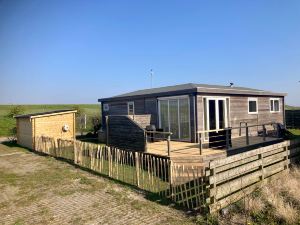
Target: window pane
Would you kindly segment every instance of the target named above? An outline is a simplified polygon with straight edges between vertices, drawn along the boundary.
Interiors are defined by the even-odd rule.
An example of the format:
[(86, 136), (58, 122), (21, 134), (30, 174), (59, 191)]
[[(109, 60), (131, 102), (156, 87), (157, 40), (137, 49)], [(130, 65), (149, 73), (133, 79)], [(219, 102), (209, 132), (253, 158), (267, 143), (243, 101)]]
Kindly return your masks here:
[(209, 111), (209, 130), (215, 130), (216, 128), (216, 113), (215, 100), (210, 100), (208, 101)]
[(160, 123), (161, 127), (159, 128), (162, 128), (164, 132), (169, 132), (169, 127), (168, 110), (168, 101), (166, 100), (161, 100), (159, 101), (160, 107), (160, 119), (161, 125)]
[(180, 126), (180, 133), (181, 139), (188, 139), (189, 137), (189, 110), (188, 105), (189, 107), (188, 101), (190, 100), (186, 99), (179, 99), (179, 108)]
[(274, 111), (274, 107), (273, 100), (272, 101), (271, 99), (270, 104), (271, 111)]
[(257, 112), (257, 102), (255, 101), (249, 101), (249, 112)]
[(274, 100), (274, 111), (277, 111), (278, 113), (279, 109), (279, 100)]
[(179, 131), (178, 114), (178, 101), (177, 99), (175, 100), (169, 100), (169, 108), (170, 126), (170, 132), (172, 132), (172, 138), (174, 139), (178, 139), (179, 137)]
[(128, 115), (133, 115), (134, 113), (134, 103), (128, 103)]
[(225, 116), (224, 105), (225, 101), (223, 100), (218, 100), (219, 114), (219, 129), (224, 129), (225, 127)]

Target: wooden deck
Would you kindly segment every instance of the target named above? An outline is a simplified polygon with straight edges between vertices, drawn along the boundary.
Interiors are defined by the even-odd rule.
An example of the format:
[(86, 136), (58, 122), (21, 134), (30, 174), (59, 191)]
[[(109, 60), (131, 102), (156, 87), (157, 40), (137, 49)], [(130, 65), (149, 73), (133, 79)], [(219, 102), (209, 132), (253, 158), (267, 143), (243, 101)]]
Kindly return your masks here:
[[(246, 145), (246, 138), (242, 137), (232, 138), (232, 149), (228, 150), (224, 149), (203, 148), (202, 155), (200, 155), (199, 144), (195, 143), (174, 141), (170, 141), (170, 158), (175, 159), (184, 159), (186, 160), (191, 159), (203, 161), (207, 161), (219, 158), (223, 158), (227, 156), (239, 153), (261, 145), (265, 145), (273, 143), (279, 140), (278, 138), (266, 137), (265, 142), (262, 137), (253, 136), (249, 138), (249, 146)], [(167, 141), (157, 141), (159, 142), (147, 143), (147, 152), (151, 154), (159, 155), (164, 156), (168, 156), (167, 145)]]

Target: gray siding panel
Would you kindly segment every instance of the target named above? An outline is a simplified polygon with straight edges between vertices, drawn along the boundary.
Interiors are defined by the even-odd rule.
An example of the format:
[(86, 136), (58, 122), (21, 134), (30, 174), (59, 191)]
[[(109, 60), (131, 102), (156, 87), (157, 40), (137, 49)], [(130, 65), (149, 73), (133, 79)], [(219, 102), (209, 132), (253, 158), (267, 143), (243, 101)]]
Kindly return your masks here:
[[(283, 97), (280, 98), (280, 112), (272, 113), (270, 111), (270, 98), (274, 97), (251, 96), (251, 98), (257, 98), (258, 102), (258, 114), (248, 114), (248, 96), (229, 95), (225, 95), (223, 97), (230, 97), (230, 108), (229, 112), (230, 116), (229, 126), (236, 127), (240, 126), (240, 122), (248, 122), (248, 125), (252, 125), (269, 123), (273, 122), (284, 123), (283, 102)], [(197, 96), (197, 104), (198, 116), (197, 114), (198, 122), (198, 130), (204, 130), (204, 109), (203, 98), (208, 96)]]
[(123, 149), (138, 151), (142, 151), (142, 153), (145, 149), (145, 139), (144, 130), (138, 125), (136, 123), (126, 116), (108, 116), (108, 143), (110, 146), (114, 146)]

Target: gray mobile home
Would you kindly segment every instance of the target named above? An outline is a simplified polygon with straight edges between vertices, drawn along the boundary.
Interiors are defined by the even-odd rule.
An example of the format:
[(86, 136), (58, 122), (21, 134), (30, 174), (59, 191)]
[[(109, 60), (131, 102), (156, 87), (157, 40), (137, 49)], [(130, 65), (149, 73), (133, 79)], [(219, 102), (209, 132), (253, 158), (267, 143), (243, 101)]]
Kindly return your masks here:
[[(140, 90), (107, 98), (98, 99), (102, 106), (102, 116), (104, 129), (106, 128), (107, 116), (125, 116), (133, 118), (144, 118), (142, 119), (137, 119), (135, 123), (143, 123), (142, 128), (150, 124), (163, 131), (168, 132), (172, 132), (171, 139), (176, 141), (197, 142), (197, 132), (205, 130), (218, 130), (230, 127), (236, 127), (241, 126), (241, 122), (249, 125), (271, 123), (271, 122), (284, 124), (284, 98), (286, 94), (241, 87), (189, 83), (178, 85)], [(148, 115), (147, 120), (144, 116)]]

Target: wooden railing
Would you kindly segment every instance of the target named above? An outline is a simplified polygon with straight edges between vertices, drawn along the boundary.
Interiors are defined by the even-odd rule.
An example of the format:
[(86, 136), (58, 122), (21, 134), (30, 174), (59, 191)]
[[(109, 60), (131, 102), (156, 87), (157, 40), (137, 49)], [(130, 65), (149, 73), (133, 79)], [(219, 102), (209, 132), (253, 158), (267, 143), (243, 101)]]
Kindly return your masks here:
[(148, 147), (148, 142), (151, 141), (149, 142), (157, 141), (161, 141), (166, 140), (167, 142), (167, 151), (169, 157), (171, 154), (171, 146), (170, 141), (171, 143), (171, 137), (172, 133), (171, 132), (153, 131), (149, 131), (145, 130), (145, 149), (147, 153)]
[[(198, 136), (199, 150), (201, 156), (206, 143), (206, 148), (216, 148), (220, 149), (222, 148), (228, 150), (232, 149), (232, 142), (233, 138), (244, 137), (243, 143), (239, 143), (242, 147), (246, 147), (251, 145), (251, 137), (257, 137), (261, 138), (260, 142), (262, 143), (266, 141), (268, 137), (279, 138), (280, 136), (280, 128), (279, 124), (275, 123), (269, 123), (257, 125), (250, 125), (246, 122), (241, 122), (239, 127), (230, 127), (222, 129), (211, 130), (197, 131)], [(243, 134), (243, 130), (245, 131)]]

